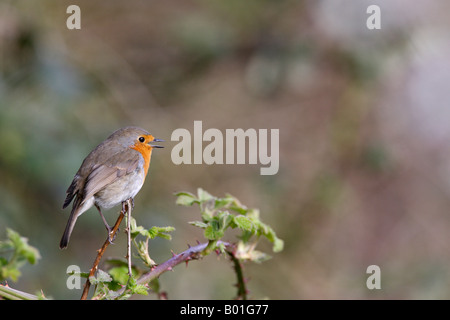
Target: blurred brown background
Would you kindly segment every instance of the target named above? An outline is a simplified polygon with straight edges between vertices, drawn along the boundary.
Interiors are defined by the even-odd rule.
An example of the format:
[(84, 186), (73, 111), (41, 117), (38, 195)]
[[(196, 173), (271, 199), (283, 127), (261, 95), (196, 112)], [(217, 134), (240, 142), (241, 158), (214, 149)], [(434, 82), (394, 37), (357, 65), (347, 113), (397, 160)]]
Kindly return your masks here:
[[(19, 282), (10, 285), (32, 293), (40, 289), (55, 299), (78, 299), (82, 291), (66, 289), (66, 267), (75, 263), (87, 272), (105, 235), (104, 226), (94, 209), (79, 218), (68, 249), (60, 252), (58, 245), (70, 210), (61, 210), (66, 190), (85, 155), (119, 126), (137, 125), (166, 140), (165, 147), (154, 153), (149, 178), (135, 201), (134, 215), (141, 225), (175, 226), (172, 242), (155, 240), (152, 244), (152, 258), (161, 263), (170, 257), (170, 248), (178, 253), (202, 238), (201, 232), (186, 222), (197, 219), (196, 210), (175, 206), (174, 191), (195, 191), (199, 186), (220, 197), (230, 192), (248, 206), (261, 208), (261, 218), (272, 226), (285, 242), (285, 250), (263, 264), (245, 266), (252, 298), (309, 299), (449, 298), (450, 158), (450, 43), (448, 38), (450, 3), (443, 1), (353, 1), (343, 0), (303, 1), (234, 0), (144, 1), (38, 1), (13, 0), (0, 2), (0, 238), (5, 239), (6, 226), (18, 231), (40, 250), (42, 257), (37, 266), (26, 266)], [(193, 131), (193, 120), (203, 120), (203, 128), (280, 129), (280, 170), (275, 176), (260, 176), (259, 165), (174, 165), (170, 159), (172, 131), (180, 127)], [(234, 273), (224, 258), (209, 257), (186, 268), (180, 266), (161, 277), (161, 285), (171, 299), (225, 299), (234, 297)], [(373, 263), (381, 268), (381, 290), (366, 289), (366, 268)], [(67, 7), (73, 3), (81, 7), (81, 30), (66, 29)], [(372, 3), (381, 6), (381, 30), (366, 29), (367, 9)], [(121, 234), (106, 255), (122, 257), (125, 253), (125, 236)], [(107, 212), (111, 224), (119, 208)], [(261, 247), (270, 251), (270, 244), (261, 240)]]

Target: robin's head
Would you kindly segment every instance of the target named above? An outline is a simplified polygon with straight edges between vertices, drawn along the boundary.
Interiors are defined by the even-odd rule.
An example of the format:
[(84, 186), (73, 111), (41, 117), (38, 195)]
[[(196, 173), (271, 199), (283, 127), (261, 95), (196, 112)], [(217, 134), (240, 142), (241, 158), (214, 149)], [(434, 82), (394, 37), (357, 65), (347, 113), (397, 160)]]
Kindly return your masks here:
[(119, 129), (112, 134), (109, 138), (116, 141), (125, 147), (128, 147), (151, 150), (153, 148), (164, 148), (153, 143), (162, 142), (163, 140), (155, 138), (150, 133), (143, 129), (138, 127), (126, 127)]

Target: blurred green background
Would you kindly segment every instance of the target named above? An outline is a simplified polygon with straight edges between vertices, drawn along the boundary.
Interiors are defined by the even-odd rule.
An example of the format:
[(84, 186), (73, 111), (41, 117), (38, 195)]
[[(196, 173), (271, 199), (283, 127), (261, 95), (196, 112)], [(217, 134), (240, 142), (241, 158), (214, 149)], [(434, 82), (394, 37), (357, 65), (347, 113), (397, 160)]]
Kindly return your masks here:
[[(155, 240), (151, 245), (152, 258), (161, 263), (171, 257), (170, 248), (178, 253), (202, 238), (202, 232), (186, 222), (198, 219), (196, 209), (175, 206), (174, 191), (195, 191), (199, 186), (220, 197), (230, 192), (248, 206), (260, 208), (262, 220), (271, 225), (285, 242), (285, 249), (263, 264), (245, 266), (252, 298), (291, 299), (421, 299), (449, 297), (450, 163), (449, 145), (450, 135), (450, 44), (448, 39), (450, 3), (445, 1), (405, 1), (293, 0), (83, 1), (49, 1), (3, 0), (0, 4), (0, 237), (4, 240), (7, 226), (28, 237), (31, 245), (39, 248), (42, 258), (36, 266), (25, 266), (20, 280), (10, 286), (33, 293), (39, 290), (56, 299), (79, 299), (82, 291), (66, 289), (66, 268), (73, 263), (88, 271), (105, 236), (105, 228), (94, 208), (79, 218), (67, 250), (61, 251), (58, 246), (70, 210), (61, 210), (66, 190), (87, 153), (113, 131), (127, 125), (138, 125), (165, 141), (165, 149), (155, 150), (147, 182), (135, 200), (134, 218), (143, 226), (175, 226), (172, 242)], [(193, 131), (193, 120), (203, 120), (203, 128), (280, 129), (280, 171), (274, 176), (260, 176), (259, 165), (174, 165), (171, 160), (171, 133), (179, 127)], [(179, 267), (161, 277), (162, 288), (171, 299), (228, 299), (235, 295), (233, 270), (223, 257), (209, 256), (202, 261)], [(366, 267), (375, 264), (381, 267), (381, 290), (366, 289)], [(72, 3), (81, 6), (81, 30), (66, 29), (67, 9)], [(368, 30), (366, 8), (373, 3), (381, 7), (381, 30)], [(124, 256), (126, 244), (123, 232), (105, 255)], [(108, 211), (109, 222), (113, 223), (119, 208)], [(270, 244), (261, 240), (261, 247), (270, 250)]]

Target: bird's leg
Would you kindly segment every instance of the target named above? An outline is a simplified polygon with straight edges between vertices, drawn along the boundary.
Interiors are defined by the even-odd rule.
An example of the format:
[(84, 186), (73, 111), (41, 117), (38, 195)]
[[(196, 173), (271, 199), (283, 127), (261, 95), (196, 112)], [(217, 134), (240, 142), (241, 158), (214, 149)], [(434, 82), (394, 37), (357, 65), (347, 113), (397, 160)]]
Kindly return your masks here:
[(104, 216), (101, 211), (100, 207), (96, 204), (95, 205), (96, 207), (99, 212), (104, 224), (106, 229), (107, 229), (108, 233), (109, 242), (112, 244), (115, 239), (116, 235), (111, 239), (111, 235), (112, 229), (107, 222)]

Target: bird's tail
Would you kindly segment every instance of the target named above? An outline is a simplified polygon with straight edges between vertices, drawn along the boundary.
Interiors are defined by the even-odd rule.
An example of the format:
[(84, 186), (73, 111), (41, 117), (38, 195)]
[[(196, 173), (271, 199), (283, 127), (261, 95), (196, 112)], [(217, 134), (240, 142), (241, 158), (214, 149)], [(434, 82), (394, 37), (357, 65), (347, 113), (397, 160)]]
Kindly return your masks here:
[(65, 249), (67, 246), (72, 232), (78, 216), (73, 213), (76, 213), (72, 211), (71, 213), (64, 232), (60, 242), (60, 249)]
[(60, 242), (60, 249), (64, 249), (68, 246), (69, 240), (77, 219), (80, 214), (80, 202), (78, 197), (77, 197), (74, 202), (73, 207), (68, 220), (67, 224)]

